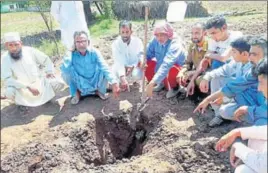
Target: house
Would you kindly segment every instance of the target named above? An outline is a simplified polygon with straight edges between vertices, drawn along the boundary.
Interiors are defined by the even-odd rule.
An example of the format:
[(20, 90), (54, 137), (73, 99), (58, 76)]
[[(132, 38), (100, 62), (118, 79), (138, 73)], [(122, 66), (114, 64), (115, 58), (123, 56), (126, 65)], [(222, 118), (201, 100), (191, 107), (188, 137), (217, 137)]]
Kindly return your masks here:
[(1, 13), (13, 12), (17, 11), (21, 11), (25, 10), (25, 8), (27, 5), (27, 1), (21, 1), (15, 2), (1, 1)]

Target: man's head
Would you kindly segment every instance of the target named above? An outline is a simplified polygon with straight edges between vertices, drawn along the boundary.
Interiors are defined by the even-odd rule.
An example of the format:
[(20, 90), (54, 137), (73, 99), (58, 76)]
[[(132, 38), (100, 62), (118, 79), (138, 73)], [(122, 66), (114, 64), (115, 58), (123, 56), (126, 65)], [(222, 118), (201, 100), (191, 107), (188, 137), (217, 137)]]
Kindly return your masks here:
[(165, 22), (161, 22), (157, 24), (154, 29), (154, 34), (158, 42), (163, 45), (164, 44), (168, 41), (168, 40), (173, 38), (174, 30), (170, 23)]
[(263, 59), (264, 56), (267, 56), (267, 40), (259, 36), (255, 36), (250, 39), (249, 44), (251, 45), (250, 52), (249, 61), (255, 65), (259, 63), (258, 62), (262, 59)]
[(192, 31), (191, 36), (192, 42), (197, 44), (203, 41), (206, 33), (205, 28), (203, 23), (197, 22), (199, 23), (195, 23), (192, 27)]
[(267, 94), (267, 82), (268, 72), (267, 57), (264, 57), (258, 64), (255, 70), (256, 75), (257, 73), (258, 79), (258, 90), (262, 92), (266, 98), (268, 97)]
[(129, 21), (124, 20), (120, 22), (119, 25), (119, 32), (123, 42), (125, 43), (129, 43), (130, 41), (131, 36), (132, 32), (132, 23)]
[(74, 34), (74, 50), (76, 50), (83, 54), (84, 53), (85, 53), (90, 43), (89, 37), (85, 31), (76, 31)]
[(11, 58), (15, 60), (17, 60), (21, 59), (22, 55), (22, 42), (21, 42), (19, 33), (15, 32), (9, 32), (11, 33), (6, 33), (4, 36), (4, 38), (5, 46), (9, 53)]
[(237, 39), (232, 42), (231, 43), (232, 51), (232, 55), (234, 59), (236, 62), (240, 62), (244, 63), (248, 62), (250, 47), (250, 43), (249, 45), (247, 37), (241, 37)]
[(211, 18), (207, 21), (205, 27), (208, 34), (212, 39), (218, 42), (219, 41), (223, 40), (225, 38), (227, 31), (227, 26), (225, 18), (222, 16), (218, 15)]

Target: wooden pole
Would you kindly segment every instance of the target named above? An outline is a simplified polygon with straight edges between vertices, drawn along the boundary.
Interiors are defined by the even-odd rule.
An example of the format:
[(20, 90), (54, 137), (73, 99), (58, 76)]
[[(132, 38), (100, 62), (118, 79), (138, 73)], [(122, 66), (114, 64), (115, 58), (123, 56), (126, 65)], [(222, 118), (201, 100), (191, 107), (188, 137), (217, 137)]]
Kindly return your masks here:
[[(145, 31), (144, 36), (144, 51), (143, 64), (145, 67), (146, 63), (146, 58), (147, 42), (147, 35), (148, 21), (149, 9), (146, 5), (145, 8), (145, 16), (144, 31)], [(142, 104), (144, 103), (146, 99), (145, 86), (145, 70), (143, 71), (142, 82)]]

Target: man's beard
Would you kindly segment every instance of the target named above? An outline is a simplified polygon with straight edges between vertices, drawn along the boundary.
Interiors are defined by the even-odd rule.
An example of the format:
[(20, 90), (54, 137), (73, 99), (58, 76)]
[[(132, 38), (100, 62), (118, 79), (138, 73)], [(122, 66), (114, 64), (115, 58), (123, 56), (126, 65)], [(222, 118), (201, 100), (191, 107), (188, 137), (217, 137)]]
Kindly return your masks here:
[(125, 43), (129, 43), (130, 41), (130, 37), (121, 37), (122, 41)]
[(251, 61), (249, 62), (252, 64), (251, 71), (252, 75), (256, 77), (257, 77), (257, 70), (256, 72), (257, 68), (257, 65)]
[(21, 48), (18, 52), (14, 53), (9, 52), (10, 55), (12, 59), (16, 60), (16, 61), (22, 58), (22, 50)]

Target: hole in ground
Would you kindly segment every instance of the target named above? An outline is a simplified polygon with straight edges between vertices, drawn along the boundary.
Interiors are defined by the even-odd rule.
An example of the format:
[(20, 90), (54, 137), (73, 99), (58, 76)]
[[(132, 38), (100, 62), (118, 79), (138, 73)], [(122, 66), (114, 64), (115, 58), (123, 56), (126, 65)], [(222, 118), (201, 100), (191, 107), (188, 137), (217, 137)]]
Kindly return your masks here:
[(73, 132), (70, 136), (74, 144), (75, 148), (83, 159), (84, 159), (86, 164), (94, 164), (94, 166), (98, 166), (108, 164), (112, 164), (116, 162), (116, 160), (121, 160), (125, 158), (130, 158), (133, 156), (141, 155), (143, 150), (144, 143), (147, 137), (149, 130), (147, 125), (142, 118), (136, 123), (136, 127), (137, 128), (133, 129), (131, 123), (131, 119), (133, 115), (127, 114), (121, 114), (123, 115), (108, 116), (110, 115), (100, 117), (95, 119), (95, 124), (89, 123), (86, 129), (79, 129)]

